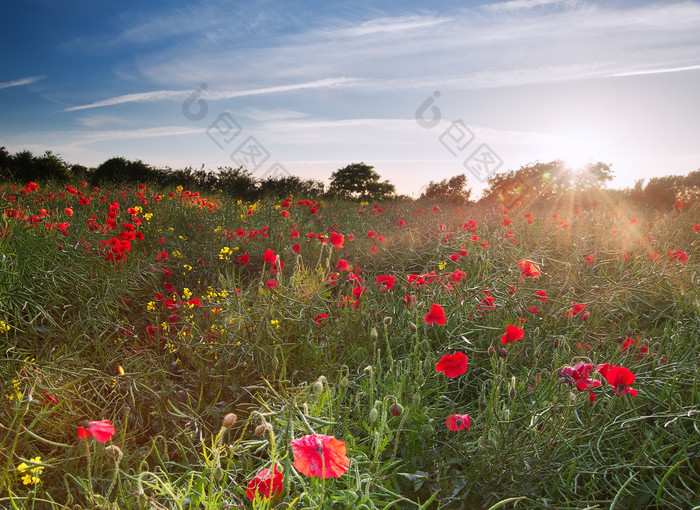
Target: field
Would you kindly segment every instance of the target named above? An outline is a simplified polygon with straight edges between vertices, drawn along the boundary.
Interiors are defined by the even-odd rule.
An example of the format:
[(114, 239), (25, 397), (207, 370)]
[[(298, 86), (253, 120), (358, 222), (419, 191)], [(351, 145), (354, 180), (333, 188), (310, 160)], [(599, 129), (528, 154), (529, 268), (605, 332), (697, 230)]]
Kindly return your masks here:
[(20, 184), (0, 186), (4, 213), (0, 222), (0, 508), (404, 509), (541, 508), (687, 509), (700, 507), (700, 275), (700, 209), (668, 205), (667, 210), (634, 210), (622, 203), (582, 211), (569, 206), (503, 201), (488, 207), (425, 203), (315, 201), (296, 196), (246, 203), (221, 193), (205, 197), (194, 190), (110, 186), (99, 188), (75, 181), (71, 186)]

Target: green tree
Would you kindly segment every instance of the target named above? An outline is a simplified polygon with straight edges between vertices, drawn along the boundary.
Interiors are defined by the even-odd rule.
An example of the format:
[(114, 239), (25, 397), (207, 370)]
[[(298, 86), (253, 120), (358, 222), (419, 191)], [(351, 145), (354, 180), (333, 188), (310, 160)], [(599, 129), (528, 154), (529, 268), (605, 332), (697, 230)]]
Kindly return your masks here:
[(366, 199), (370, 198), (375, 199), (381, 199), (386, 198), (395, 194), (395, 186), (387, 180), (381, 181), (378, 173), (374, 171), (374, 167), (363, 163), (354, 163), (337, 170), (331, 174), (331, 181), (329, 189), (330, 195), (348, 198)]
[(471, 189), (466, 188), (467, 184), (467, 178), (465, 174), (460, 174), (447, 179), (437, 182), (430, 181), (424, 192), (421, 194), (420, 199), (427, 199), (444, 202), (449, 202), (458, 205), (463, 205), (469, 202), (471, 195)]

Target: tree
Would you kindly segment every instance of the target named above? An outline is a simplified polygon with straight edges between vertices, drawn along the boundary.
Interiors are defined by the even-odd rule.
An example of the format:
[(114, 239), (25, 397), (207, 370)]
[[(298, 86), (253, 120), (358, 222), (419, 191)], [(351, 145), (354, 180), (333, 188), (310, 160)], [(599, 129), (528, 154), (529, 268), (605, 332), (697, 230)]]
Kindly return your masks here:
[(374, 171), (374, 167), (363, 163), (354, 163), (337, 170), (331, 174), (331, 181), (329, 189), (329, 194), (347, 198), (368, 199), (366, 198), (379, 199), (387, 198), (395, 193), (395, 186), (387, 180), (381, 182), (379, 174)]
[(471, 189), (466, 188), (467, 180), (465, 173), (451, 177), (449, 180), (445, 179), (439, 182), (435, 182), (431, 181), (419, 198), (452, 203), (458, 205), (463, 205), (469, 202), (471, 194)]

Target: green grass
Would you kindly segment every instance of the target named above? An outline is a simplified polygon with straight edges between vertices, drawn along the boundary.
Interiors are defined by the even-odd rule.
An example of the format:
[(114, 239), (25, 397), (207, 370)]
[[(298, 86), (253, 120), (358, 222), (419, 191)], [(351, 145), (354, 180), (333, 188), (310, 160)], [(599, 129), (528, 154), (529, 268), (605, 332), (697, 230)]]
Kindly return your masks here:
[[(20, 219), (6, 213), (0, 220), (0, 446), (0, 508), (9, 508), (425, 508), (687, 509), (700, 506), (699, 353), (700, 297), (698, 207), (677, 214), (609, 206), (590, 211), (552, 210), (545, 204), (509, 207), (513, 225), (503, 226), (503, 208), (462, 208), (437, 204), (323, 202), (315, 213), (295, 196), (287, 207), (272, 199), (249, 205), (223, 195), (199, 197), (181, 190), (92, 189), (73, 184), (90, 202), (50, 184), (23, 196), (8, 183), (0, 187), (4, 211), (19, 210)], [(350, 469), (338, 479), (309, 478), (296, 471), (290, 441), (311, 433), (335, 436), (346, 444)], [(597, 373), (596, 402), (560, 377), (559, 368), (579, 362), (627, 366), (636, 376), (637, 397), (621, 396)], [(245, 487), (260, 469), (275, 466), (284, 473), (284, 488), (278, 500), (248, 500)], [(124, 261), (105, 261), (105, 242), (119, 235), (134, 218), (126, 209), (139, 206), (143, 240), (134, 239)], [(108, 444), (77, 438), (79, 422), (109, 419), (117, 431)], [(434, 369), (439, 358), (459, 350), (469, 355), (468, 372), (451, 380)], [(345, 258), (366, 287), (357, 307), (351, 299), (357, 282), (334, 267)], [(450, 432), (444, 421), (452, 414), (470, 414), (471, 429)], [(427, 325), (423, 318), (434, 302), (445, 308), (445, 325)], [(499, 343), (507, 325), (522, 325), (526, 337), (508, 345)], [(540, 278), (521, 278), (517, 262), (527, 258), (542, 269)], [(89, 227), (90, 219), (105, 227), (111, 203), (119, 199), (114, 229)], [(285, 265), (276, 275), (262, 257), (269, 248)], [(346, 236), (343, 249), (319, 241), (333, 230)], [(37, 455), (40, 459), (39, 483), (22, 483)], [(382, 292), (374, 280), (384, 274), (396, 276), (394, 289)], [(408, 276), (432, 273), (435, 281), (421, 286), (407, 284)], [(574, 302), (586, 304), (587, 318), (566, 316)], [(222, 428), (222, 418), (231, 411), (239, 417), (234, 427)], [(685, 251), (688, 262), (670, 261), (668, 251)], [(640, 341), (633, 349), (620, 349), (626, 337)], [(474, 233), (462, 227), (471, 217), (479, 223)], [(46, 224), (70, 223), (65, 235)], [(456, 268), (465, 273), (459, 281), (449, 280)], [(235, 261), (245, 252), (251, 257), (247, 265)], [(538, 290), (547, 291), (547, 303), (536, 298)], [(452, 261), (462, 247), (469, 255)], [(531, 225), (522, 214), (535, 215)]]

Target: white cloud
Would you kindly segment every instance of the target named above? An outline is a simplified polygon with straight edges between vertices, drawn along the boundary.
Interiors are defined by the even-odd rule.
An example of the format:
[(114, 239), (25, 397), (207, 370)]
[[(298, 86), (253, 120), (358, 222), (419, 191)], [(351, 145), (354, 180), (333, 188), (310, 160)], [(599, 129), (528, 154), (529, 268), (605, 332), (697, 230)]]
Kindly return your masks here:
[(8, 88), (18, 86), (26, 85), (34, 83), (44, 78), (46, 76), (40, 75), (41, 76), (36, 76), (24, 78), (12, 81), (6, 82), (0, 82), (0, 89)]

